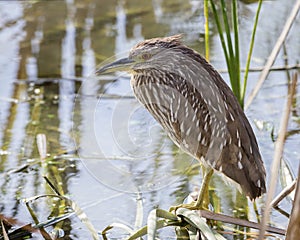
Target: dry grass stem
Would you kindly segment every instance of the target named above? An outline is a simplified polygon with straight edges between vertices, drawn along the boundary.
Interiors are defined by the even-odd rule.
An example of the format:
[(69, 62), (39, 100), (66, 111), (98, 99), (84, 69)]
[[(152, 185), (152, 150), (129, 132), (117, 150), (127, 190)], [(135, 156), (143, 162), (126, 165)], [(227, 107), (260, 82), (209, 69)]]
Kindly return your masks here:
[(297, 180), (296, 178), (291, 184), (283, 189), (280, 194), (275, 197), (271, 203), (272, 208), (273, 207), (277, 207), (280, 202), (295, 189)]
[[(216, 213), (210, 211), (204, 210), (200, 210), (199, 212), (201, 216), (207, 219), (224, 222), (226, 223), (233, 224), (237, 225), (251, 228), (256, 229), (260, 229), (260, 225), (261, 224), (250, 221), (233, 217), (222, 214)], [(283, 229), (278, 228), (269, 226), (267, 226), (266, 229), (267, 232), (283, 235), (285, 235), (286, 231)]]
[(298, 179), (295, 196), (294, 202), (290, 219), (288, 227), (286, 236), (286, 240), (289, 240), (298, 239), (300, 235), (300, 227), (299, 229), (300, 223), (300, 186), (299, 182), (300, 176), (300, 164), (299, 166), (298, 175)]
[(288, 125), (289, 117), (292, 108), (293, 96), (294, 96), (297, 83), (297, 75), (295, 73), (289, 88), (289, 93), (287, 99), (285, 108), (283, 112), (282, 118), (277, 140), (276, 139), (275, 145), (274, 156), (272, 165), (271, 169), (270, 184), (269, 189), (267, 193), (264, 212), (262, 220), (261, 225), (259, 240), (263, 240), (266, 229), (267, 224), (269, 220), (269, 216), (272, 205), (271, 206), (272, 199), (275, 193), (276, 186), (278, 177), (278, 173), (283, 151), (286, 135)]
[(259, 79), (255, 87), (252, 91), (249, 97), (246, 102), (245, 106), (245, 110), (249, 107), (255, 97), (260, 89), (264, 81), (267, 77), (272, 66), (280, 50), (282, 45), (286, 39), (291, 28), (293, 24), (294, 23), (300, 8), (300, 0), (296, 0), (295, 4), (292, 9), (290, 15), (287, 20), (281, 33), (267, 61), (263, 70), (260, 75)]

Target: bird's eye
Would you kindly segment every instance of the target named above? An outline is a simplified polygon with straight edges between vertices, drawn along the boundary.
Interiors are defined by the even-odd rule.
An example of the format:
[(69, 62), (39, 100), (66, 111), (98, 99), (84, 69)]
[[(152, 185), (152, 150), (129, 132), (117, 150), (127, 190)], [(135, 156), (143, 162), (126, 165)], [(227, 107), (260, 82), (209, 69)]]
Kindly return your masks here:
[(151, 54), (146, 53), (142, 55), (142, 59), (145, 60), (146, 60), (150, 59), (151, 55)]

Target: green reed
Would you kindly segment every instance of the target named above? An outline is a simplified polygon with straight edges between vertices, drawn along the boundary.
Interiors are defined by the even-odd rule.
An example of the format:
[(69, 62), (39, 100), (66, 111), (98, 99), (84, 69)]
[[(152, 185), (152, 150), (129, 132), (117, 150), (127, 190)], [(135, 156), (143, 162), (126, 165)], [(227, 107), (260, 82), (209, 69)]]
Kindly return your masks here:
[[(219, 16), (219, 12), (217, 11), (217, 7), (216, 0), (209, 0), (211, 7), (214, 19), (216, 24), (222, 47), (224, 53), (229, 75), (231, 87), (233, 92), (237, 98), (239, 102), (242, 107), (244, 106), (244, 101), (250, 64), (254, 43), (255, 37), (259, 14), (261, 9), (262, 0), (259, 1), (251, 37), (249, 50), (246, 65), (243, 82), (241, 77), (240, 58), (239, 32), (238, 9), (237, 4), (237, 0), (231, 0), (231, 11), (228, 11), (225, 0), (219, 0), (221, 9), (221, 16)], [(208, 22), (206, 19), (206, 32), (205, 36), (206, 38), (206, 42), (208, 42), (208, 35), (207, 30)], [(204, 8), (204, 12), (207, 13), (207, 0), (205, 0)], [(206, 56), (208, 56), (209, 47), (206, 45)], [(230, 26), (230, 17), (232, 23)]]

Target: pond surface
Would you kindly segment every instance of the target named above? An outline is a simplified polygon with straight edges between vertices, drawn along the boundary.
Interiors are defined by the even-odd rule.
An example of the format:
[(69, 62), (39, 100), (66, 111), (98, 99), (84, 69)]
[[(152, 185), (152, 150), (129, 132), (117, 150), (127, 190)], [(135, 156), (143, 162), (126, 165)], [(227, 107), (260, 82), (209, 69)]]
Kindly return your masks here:
[[(122, 73), (94, 78), (93, 73), (98, 65), (125, 55), (132, 46), (143, 39), (180, 33), (184, 33), (184, 42), (204, 55), (203, 1), (146, 1), (66, 0), (62, 1), (0, 1), (0, 187), (0, 203), (1, 215), (17, 221), (16, 225), (44, 223), (55, 217), (69, 214), (66, 219), (44, 227), (47, 232), (63, 230), (64, 239), (91, 239), (91, 233), (75, 214), (71, 214), (66, 202), (57, 198), (45, 197), (30, 201), (28, 207), (24, 200), (36, 196), (54, 193), (44, 178), (45, 175), (60, 194), (67, 196), (82, 209), (97, 231), (101, 231), (111, 223), (118, 222), (134, 228), (145, 224), (149, 212), (155, 208), (167, 209), (173, 205), (181, 203), (201, 180), (201, 170), (193, 167), (196, 161), (182, 152), (173, 144), (155, 121), (140, 105), (135, 99), (129, 85), (129, 76)], [(287, 93), (287, 85), (293, 71), (275, 71), (270, 73), (267, 80), (246, 113), (253, 127), (269, 175), (274, 151), (273, 132), (276, 138)], [(266, 1), (263, 5), (259, 23), (251, 67), (262, 67), (273, 47), (293, 6), (293, 1)], [(220, 204), (221, 213), (256, 220), (252, 205), (233, 186), (224, 184), (222, 175), (215, 174), (211, 182), (213, 199)], [(300, 125), (298, 95), (297, 93), (289, 126), (289, 133), (285, 144), (284, 159), (290, 168), (292, 176), (296, 176), (299, 163)], [(299, 61), (300, 51), (300, 20), (299, 15), (274, 66), (294, 65)], [(241, 48), (241, 58), (245, 64), (257, 4), (245, 4), (239, 1)], [(218, 70), (226, 67), (215, 25), (211, 20), (210, 31), (211, 62)], [(270, 221), (277, 227), (286, 228), (289, 218), (274, 210)], [(37, 150), (37, 135), (46, 137), (46, 148), (42, 147), (47, 154), (44, 159), (40, 160), (42, 153)], [(251, 72), (249, 76), (248, 91), (252, 89), (259, 76), (259, 72)], [(168, 229), (161, 232), (162, 239), (174, 238), (174, 230)], [(110, 239), (120, 239), (125, 231), (113, 230)], [(290, 213), (291, 202), (288, 198), (279, 206)], [(277, 194), (283, 187), (287, 175), (278, 181)], [(264, 203), (264, 197), (257, 201), (259, 213)], [(135, 221), (137, 212), (145, 216), (141, 222)], [(32, 238), (41, 239), (40, 233), (35, 232)], [(223, 78), (228, 82), (228, 74), (222, 73)]]

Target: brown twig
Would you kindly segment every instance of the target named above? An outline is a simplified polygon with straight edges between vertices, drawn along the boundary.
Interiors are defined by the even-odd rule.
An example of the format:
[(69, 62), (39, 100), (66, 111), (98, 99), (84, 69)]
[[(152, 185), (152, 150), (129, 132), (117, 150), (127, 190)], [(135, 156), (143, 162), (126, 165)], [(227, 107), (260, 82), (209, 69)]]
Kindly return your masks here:
[[(210, 211), (204, 210), (199, 210), (201, 217), (212, 220), (224, 222), (232, 224), (241, 225), (239, 226), (249, 227), (255, 229), (260, 229), (260, 225), (261, 224), (250, 221), (242, 219), (240, 219), (225, 215), (224, 214), (214, 213)], [(277, 234), (284, 235), (286, 231), (284, 229), (280, 229), (275, 227), (267, 226), (266, 230), (269, 232)]]

